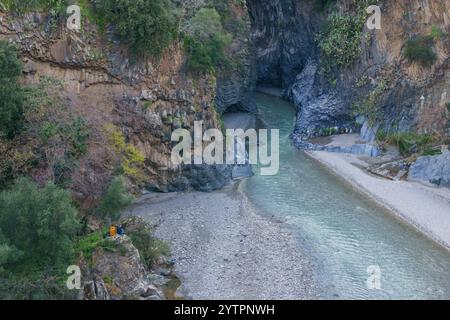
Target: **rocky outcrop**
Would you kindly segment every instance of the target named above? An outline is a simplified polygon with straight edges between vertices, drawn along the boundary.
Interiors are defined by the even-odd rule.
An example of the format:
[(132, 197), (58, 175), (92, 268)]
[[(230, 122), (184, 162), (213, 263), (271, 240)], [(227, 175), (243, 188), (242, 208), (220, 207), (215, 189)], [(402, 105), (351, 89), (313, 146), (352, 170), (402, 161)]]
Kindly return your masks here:
[[(378, 128), (388, 131), (415, 131), (423, 133), (435, 132), (440, 134), (449, 133), (449, 123), (445, 105), (449, 102), (450, 79), (449, 81), (450, 44), (448, 40), (450, 16), (450, 8), (446, 0), (428, 1), (417, 0), (409, 1), (377, 1), (382, 11), (382, 30), (368, 30), (365, 26), (360, 44), (361, 52), (357, 58), (348, 68), (340, 69), (336, 68), (325, 76), (321, 70), (323, 59), (315, 41), (315, 36), (328, 15), (337, 12), (343, 14), (355, 14), (354, 1), (340, 0), (325, 13), (317, 13), (312, 6), (312, 1), (298, 0), (275, 0), (248, 1), (253, 23), (253, 36), (257, 52), (257, 74), (259, 83), (274, 85), (284, 88), (285, 96), (294, 102), (298, 109), (297, 123), (294, 135), (298, 137), (297, 141), (320, 135), (324, 129), (336, 127), (340, 130), (359, 130), (365, 122), (364, 138), (372, 142)], [(437, 61), (430, 67), (406, 59), (404, 54), (406, 41), (419, 35), (429, 35), (437, 28), (443, 31), (443, 35), (434, 39)], [(369, 121), (356, 122), (353, 105), (363, 105), (373, 91), (380, 90), (373, 107), (377, 112), (376, 121)]]
[(310, 57), (315, 55), (314, 35), (316, 30), (315, 25), (310, 22), (316, 17), (312, 11), (312, 3), (309, 1), (287, 0), (248, 0), (247, 3), (249, 10), (252, 23), (252, 38), (256, 51), (256, 64), (257, 80), (258, 84), (270, 85), (284, 88), (288, 88), (293, 82), (298, 74), (300, 74)]
[(144, 266), (142, 262), (138, 251), (127, 236), (119, 236), (110, 240), (113, 247), (120, 248), (117, 250), (106, 250), (99, 247), (94, 253), (92, 259), (92, 266), (84, 269), (89, 271), (84, 276), (87, 280), (84, 281), (83, 290), (81, 290), (79, 299), (90, 300), (110, 300), (131, 299), (160, 300), (164, 299), (164, 295), (162, 291), (151, 283), (149, 273)]
[(173, 274), (173, 261), (161, 254), (149, 270), (142, 257), (143, 252), (139, 252), (132, 240), (134, 234), (139, 234), (139, 241), (146, 241), (144, 236), (150, 237), (152, 229), (149, 224), (140, 217), (131, 216), (122, 220), (121, 224), (130, 236), (124, 235), (106, 239), (102, 246), (97, 247), (90, 258), (82, 257), (80, 265), (82, 266), (82, 289), (79, 293), (78, 299), (85, 300), (128, 300), (132, 299), (143, 300), (163, 300), (172, 298), (173, 294), (165, 290), (165, 286), (176, 278)]
[[(130, 61), (128, 50), (117, 41), (109, 29), (103, 37), (94, 25), (83, 19), (83, 32), (78, 33), (67, 29), (64, 19), (55, 20), (51, 15), (36, 12), (17, 16), (0, 11), (0, 39), (15, 42), (22, 52), (24, 64), (24, 84), (34, 84), (46, 77), (54, 78), (62, 84), (61, 92), (70, 113), (85, 119), (91, 131), (87, 154), (80, 159), (76, 169), (71, 176), (72, 186), (77, 198), (94, 203), (100, 198), (114, 170), (107, 156), (108, 137), (103, 132), (104, 125), (113, 124), (124, 134), (126, 141), (136, 147), (145, 157), (145, 185), (158, 186), (157, 190), (172, 190), (179, 186), (183, 188), (197, 188), (201, 190), (210, 190), (222, 187), (230, 180), (223, 168), (180, 168), (171, 163), (171, 133), (178, 128), (190, 129), (195, 121), (203, 121), (205, 129), (221, 127), (214, 104), (217, 83), (213, 76), (202, 76), (195, 81), (186, 75), (184, 66), (185, 58), (181, 43), (176, 43), (159, 59)], [(218, 99), (220, 108), (225, 109), (234, 105), (247, 110), (254, 108), (249, 93), (253, 82), (239, 83), (237, 75), (229, 78), (224, 76), (220, 82)], [(52, 167), (32, 175), (52, 174)], [(52, 179), (47, 176), (38, 178), (42, 181)], [(242, 74), (247, 72), (241, 68)]]
[(436, 185), (440, 187), (450, 187), (450, 152), (443, 153), (445, 154), (434, 156), (429, 156), (419, 157), (415, 163), (411, 166), (408, 177), (409, 180), (427, 182)]
[(178, 174), (173, 176), (172, 180), (167, 184), (161, 185), (151, 184), (147, 186), (147, 189), (154, 191), (173, 192), (178, 191), (187, 191), (192, 189), (204, 192), (208, 192), (222, 188), (229, 184), (232, 178), (232, 171), (235, 166), (229, 165), (205, 165), (184, 165), (179, 169)]

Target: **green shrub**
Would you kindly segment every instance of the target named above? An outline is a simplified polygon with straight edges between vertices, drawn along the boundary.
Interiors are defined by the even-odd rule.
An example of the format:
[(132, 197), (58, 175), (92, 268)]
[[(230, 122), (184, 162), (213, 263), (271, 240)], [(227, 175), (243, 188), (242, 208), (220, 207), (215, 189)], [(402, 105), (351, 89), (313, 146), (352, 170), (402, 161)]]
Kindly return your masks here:
[(87, 151), (87, 141), (90, 135), (91, 131), (86, 122), (82, 117), (78, 117), (71, 123), (64, 128), (65, 134), (69, 139), (69, 151), (71, 156), (75, 158), (85, 154)]
[(133, 197), (127, 194), (126, 190), (123, 184), (123, 179), (120, 177), (115, 177), (107, 189), (106, 192), (98, 209), (99, 214), (104, 218), (110, 218), (113, 222), (119, 219), (122, 210), (132, 203)]
[(18, 79), (22, 72), (22, 67), (16, 47), (9, 43), (4, 41), (0, 41), (0, 139), (2, 136), (10, 139), (16, 135), (23, 127), (23, 122), (25, 98), (24, 92), (19, 84)]
[(355, 116), (362, 115), (368, 120), (370, 125), (373, 126), (375, 125), (378, 119), (379, 115), (379, 109), (378, 107), (380, 98), (387, 87), (387, 85), (384, 81), (380, 81), (376, 88), (370, 92), (368, 96), (362, 101), (358, 103), (353, 103), (352, 108)]
[(226, 48), (232, 43), (232, 36), (223, 29), (219, 13), (214, 8), (202, 8), (197, 13), (189, 22), (184, 42), (185, 50), (187, 54), (187, 66), (189, 71), (195, 73), (215, 73), (218, 68), (228, 66), (230, 61), (226, 53)]
[(67, 0), (3, 0), (4, 6), (5, 4), (6, 9), (15, 11), (21, 13), (28, 12), (36, 10), (49, 10), (51, 9), (56, 11), (61, 12), (67, 7)]
[(424, 134), (420, 134), (408, 132), (396, 132), (394, 133), (381, 133), (377, 135), (377, 140), (380, 141), (383, 139), (385, 143), (392, 145), (397, 146), (401, 155), (405, 156), (409, 156), (415, 153), (423, 154), (429, 152), (431, 145), (436, 142), (436, 138), (432, 135)]
[(167, 244), (157, 239), (153, 238), (149, 230), (144, 228), (135, 230), (129, 234), (133, 244), (139, 251), (141, 257), (143, 261), (148, 268), (152, 268), (158, 260), (161, 255), (166, 256), (170, 256), (170, 249)]
[(346, 68), (352, 64), (354, 60), (358, 57), (361, 51), (361, 47), (360, 47), (363, 23), (361, 16), (343, 15), (335, 13), (328, 17), (328, 19), (318, 36), (318, 45), (325, 59), (325, 66), (330, 69), (334, 66)]
[(97, 0), (95, 3), (95, 9), (100, 19), (112, 26), (120, 39), (130, 45), (132, 49), (132, 53), (136, 55), (143, 55), (160, 56), (167, 47), (172, 43), (176, 36), (176, 31), (175, 20), (171, 10), (171, 4), (169, 0)]
[(447, 110), (450, 114), (450, 103), (449, 101), (446, 105), (447, 109)]
[(7, 251), (9, 260), (14, 255), (14, 263), (6, 262), (3, 268), (16, 272), (24, 271), (28, 268), (39, 269), (49, 266), (55, 266), (67, 263), (71, 260), (73, 252), (73, 240), (79, 227), (76, 210), (72, 203), (70, 195), (67, 191), (61, 189), (52, 183), (47, 184), (44, 188), (40, 188), (27, 178), (19, 178), (11, 188), (0, 193), (0, 228), (3, 234), (3, 256)]
[(223, 28), (228, 32), (229, 32), (236, 36), (241, 35), (246, 36), (245, 31), (246, 33), (246, 22), (238, 15), (232, 10), (232, 4), (239, 5), (242, 9), (246, 8), (246, 0), (209, 0), (206, 5), (213, 8), (219, 13)]
[(49, 267), (44, 271), (30, 271), (25, 275), (8, 275), (0, 278), (0, 299), (3, 300), (77, 300), (77, 292), (74, 290), (70, 290), (66, 288), (67, 275), (64, 268), (56, 269)]
[(104, 127), (104, 131), (107, 139), (118, 159), (118, 166), (116, 169), (116, 173), (124, 176), (132, 180), (139, 185), (144, 183), (146, 179), (145, 172), (145, 156), (133, 145), (126, 142), (123, 133), (115, 126), (111, 124), (106, 124)]
[(445, 32), (440, 29), (439, 27), (434, 25), (431, 30), (431, 37), (436, 40), (441, 38), (445, 36)]
[(437, 56), (433, 49), (434, 45), (434, 40), (432, 36), (428, 36), (419, 35), (415, 39), (411, 39), (406, 42), (405, 56), (411, 61), (416, 61), (424, 65), (431, 65), (437, 60)]
[(88, 262), (91, 262), (92, 255), (97, 248), (101, 248), (105, 250), (109, 250), (110, 251), (115, 250), (115, 246), (114, 242), (105, 239), (106, 229), (105, 230), (97, 231), (83, 236), (83, 237), (79, 238), (76, 244), (75, 248), (75, 252), (83, 254), (83, 258)]

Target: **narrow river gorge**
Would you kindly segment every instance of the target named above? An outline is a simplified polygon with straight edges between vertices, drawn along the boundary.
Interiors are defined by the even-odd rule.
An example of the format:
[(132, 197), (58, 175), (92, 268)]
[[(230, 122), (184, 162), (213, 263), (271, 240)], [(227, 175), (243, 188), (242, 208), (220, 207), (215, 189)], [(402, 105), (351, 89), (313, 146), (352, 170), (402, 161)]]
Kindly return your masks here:
[[(450, 0), (132, 0), (0, 0), (0, 299), (148, 300), (183, 299), (206, 300), (424, 299), (450, 299)], [(279, 129), (279, 162), (274, 153), (266, 156), (266, 133), (234, 142), (228, 129), (255, 128)], [(262, 165), (280, 170), (274, 175), (262, 175)], [(64, 282), (73, 266), (77, 285)], [(255, 166), (243, 165), (247, 145), (248, 160)], [(227, 153), (235, 147), (243, 153)]]
[[(274, 176), (262, 176), (255, 170), (256, 175), (243, 182), (242, 189), (259, 213), (269, 218), (281, 221), (297, 238), (299, 247), (312, 259), (319, 288), (319, 294), (322, 298), (343, 299), (450, 299), (450, 254), (414, 230), (400, 222), (393, 216), (338, 178), (292, 145), (290, 135), (295, 124), (295, 110), (291, 104), (274, 97), (263, 94), (257, 94), (257, 102), (260, 118), (268, 128), (280, 128), (280, 172)], [(369, 289), (366, 282), (370, 275), (367, 269), (372, 266), (379, 267), (381, 271), (381, 290)]]

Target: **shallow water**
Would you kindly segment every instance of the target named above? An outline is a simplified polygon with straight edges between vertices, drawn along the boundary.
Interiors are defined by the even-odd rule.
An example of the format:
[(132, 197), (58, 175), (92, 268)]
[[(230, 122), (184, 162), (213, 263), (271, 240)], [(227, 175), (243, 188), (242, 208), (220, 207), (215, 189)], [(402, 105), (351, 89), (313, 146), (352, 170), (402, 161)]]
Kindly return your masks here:
[[(257, 99), (260, 116), (269, 128), (280, 128), (280, 170), (277, 176), (260, 176), (258, 168), (254, 170), (256, 175), (243, 183), (243, 189), (253, 204), (262, 214), (286, 221), (285, 226), (298, 236), (299, 250), (306, 250), (316, 267), (320, 298), (355, 299), (450, 299), (450, 253), (435, 244), (411, 228), (405, 225), (301, 152), (293, 147), (289, 136), (294, 126), (295, 112), (292, 105), (274, 97), (258, 94)], [(367, 282), (369, 275), (368, 266), (377, 266), (381, 269), (380, 289), (369, 289)]]

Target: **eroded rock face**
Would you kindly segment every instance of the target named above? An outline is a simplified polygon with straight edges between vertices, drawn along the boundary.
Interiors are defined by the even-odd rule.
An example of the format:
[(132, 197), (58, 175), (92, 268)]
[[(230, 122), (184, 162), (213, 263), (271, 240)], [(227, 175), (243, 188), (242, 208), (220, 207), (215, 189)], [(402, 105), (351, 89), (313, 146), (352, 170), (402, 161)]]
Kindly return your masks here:
[(208, 192), (222, 188), (229, 184), (232, 178), (232, 171), (234, 166), (230, 165), (195, 165), (183, 165), (179, 170), (177, 175), (171, 180), (169, 184), (160, 185), (152, 184), (148, 185), (148, 189), (152, 191), (166, 192), (187, 191), (192, 189), (204, 192)]
[(228, 70), (225, 70), (217, 75), (217, 87), (215, 101), (215, 105), (219, 113), (241, 111), (253, 114), (257, 112), (256, 104), (254, 96), (256, 80), (255, 65), (255, 51), (251, 39), (251, 26), (248, 11), (246, 5), (239, 5), (235, 3), (231, 6), (232, 14), (240, 21), (241, 25), (238, 31), (234, 31), (234, 41), (231, 46), (233, 54), (233, 58), (237, 63)]
[[(325, 76), (319, 72), (321, 57), (314, 38), (326, 18), (326, 14), (319, 14), (313, 9), (311, 1), (297, 0), (276, 0), (248, 1), (253, 24), (253, 36), (257, 52), (257, 76), (260, 83), (279, 86), (284, 90), (286, 97), (294, 102), (298, 109), (298, 114), (295, 135), (302, 137), (315, 136), (321, 129), (335, 127), (359, 130), (362, 124), (355, 123), (353, 103), (360, 104), (377, 88), (385, 86), (376, 102), (379, 118), (376, 125), (384, 130), (450, 133), (450, 123), (445, 105), (450, 99), (450, 43), (447, 36), (435, 40), (435, 48), (437, 59), (433, 66), (424, 66), (419, 63), (408, 61), (404, 55), (406, 41), (418, 35), (429, 35), (433, 27), (437, 27), (449, 34), (450, 8), (447, 0), (427, 1), (378, 1), (382, 11), (382, 30), (369, 30), (365, 27), (361, 47), (361, 53), (351, 66), (345, 69), (333, 71), (331, 75)], [(338, 1), (337, 12), (345, 14), (354, 14), (352, 1)], [(373, 140), (372, 128), (365, 128), (366, 140)]]
[(418, 158), (416, 162), (411, 166), (409, 173), (408, 180), (427, 182), (436, 185), (440, 187), (450, 187), (450, 152), (443, 153), (445, 154), (434, 156), (426, 156)]
[[(61, 81), (63, 87), (61, 93), (68, 105), (70, 113), (85, 119), (91, 131), (87, 154), (81, 158), (71, 177), (73, 183), (71, 187), (77, 199), (83, 201), (87, 209), (99, 199), (111, 178), (113, 169), (106, 147), (108, 143), (103, 131), (104, 125), (113, 124), (123, 133), (127, 142), (135, 146), (145, 157), (146, 184), (160, 186), (159, 190), (172, 189), (179, 184), (180, 175), (186, 173), (184, 186), (210, 190), (227, 184), (222, 168), (214, 174), (215, 167), (210, 168), (207, 173), (194, 174), (192, 170), (187, 170), (173, 165), (171, 161), (171, 133), (178, 128), (192, 129), (194, 121), (203, 121), (205, 129), (220, 127), (214, 100), (216, 96), (216, 80), (210, 76), (204, 76), (194, 81), (186, 76), (184, 66), (185, 58), (181, 43), (176, 43), (170, 47), (160, 60), (130, 61), (128, 50), (115, 39), (111, 30), (106, 30), (106, 40), (115, 45), (105, 46), (105, 40), (95, 26), (84, 20), (83, 33), (77, 33), (67, 29), (63, 20), (57, 21), (45, 13), (30, 13), (16, 17), (0, 11), (0, 39), (14, 41), (21, 50), (24, 58), (24, 84), (36, 84), (41, 77), (50, 77)], [(223, 110), (235, 105), (250, 109), (255, 108), (248, 93), (253, 83), (249, 74), (247, 83), (240, 82), (241, 76), (222, 77), (218, 86), (220, 92), (217, 97)], [(52, 167), (41, 172), (51, 175)], [(205, 183), (206, 177), (212, 177), (213, 181)], [(250, 71), (240, 68), (245, 76)], [(46, 180), (52, 178), (46, 176), (37, 179)], [(243, 43), (242, 50), (246, 48)]]
[(143, 235), (152, 233), (152, 227), (146, 221), (139, 217), (133, 216), (128, 216), (120, 222), (127, 235), (108, 238), (106, 243), (96, 248), (91, 257), (81, 257), (79, 263), (82, 270), (82, 281), (83, 287), (77, 298), (87, 300), (119, 300), (123, 299), (156, 300), (169, 299), (172, 293), (165, 291), (164, 286), (175, 280), (179, 282), (174, 275), (173, 267), (174, 263), (169, 257), (161, 254), (151, 266), (145, 265), (141, 254), (131, 240), (136, 236), (143, 241), (148, 241), (152, 238), (144, 240)]
[(119, 250), (110, 251), (100, 248), (95, 251), (92, 258), (92, 264), (89, 268), (88, 280), (85, 280), (81, 294), (79, 298), (87, 300), (111, 300), (130, 299), (153, 300), (160, 300), (164, 299), (164, 294), (150, 280), (150, 275), (143, 264), (138, 251), (127, 236), (120, 236), (110, 241)]
[(252, 37), (254, 45), (256, 49), (256, 63), (257, 81), (261, 84), (270, 85), (285, 88), (289, 87), (294, 81), (296, 76), (301, 72), (309, 58), (315, 55), (314, 35), (316, 30), (314, 25), (310, 23), (315, 17), (314, 13), (311, 9), (313, 3), (309, 1), (275, 0), (248, 0), (247, 2), (252, 22)]

